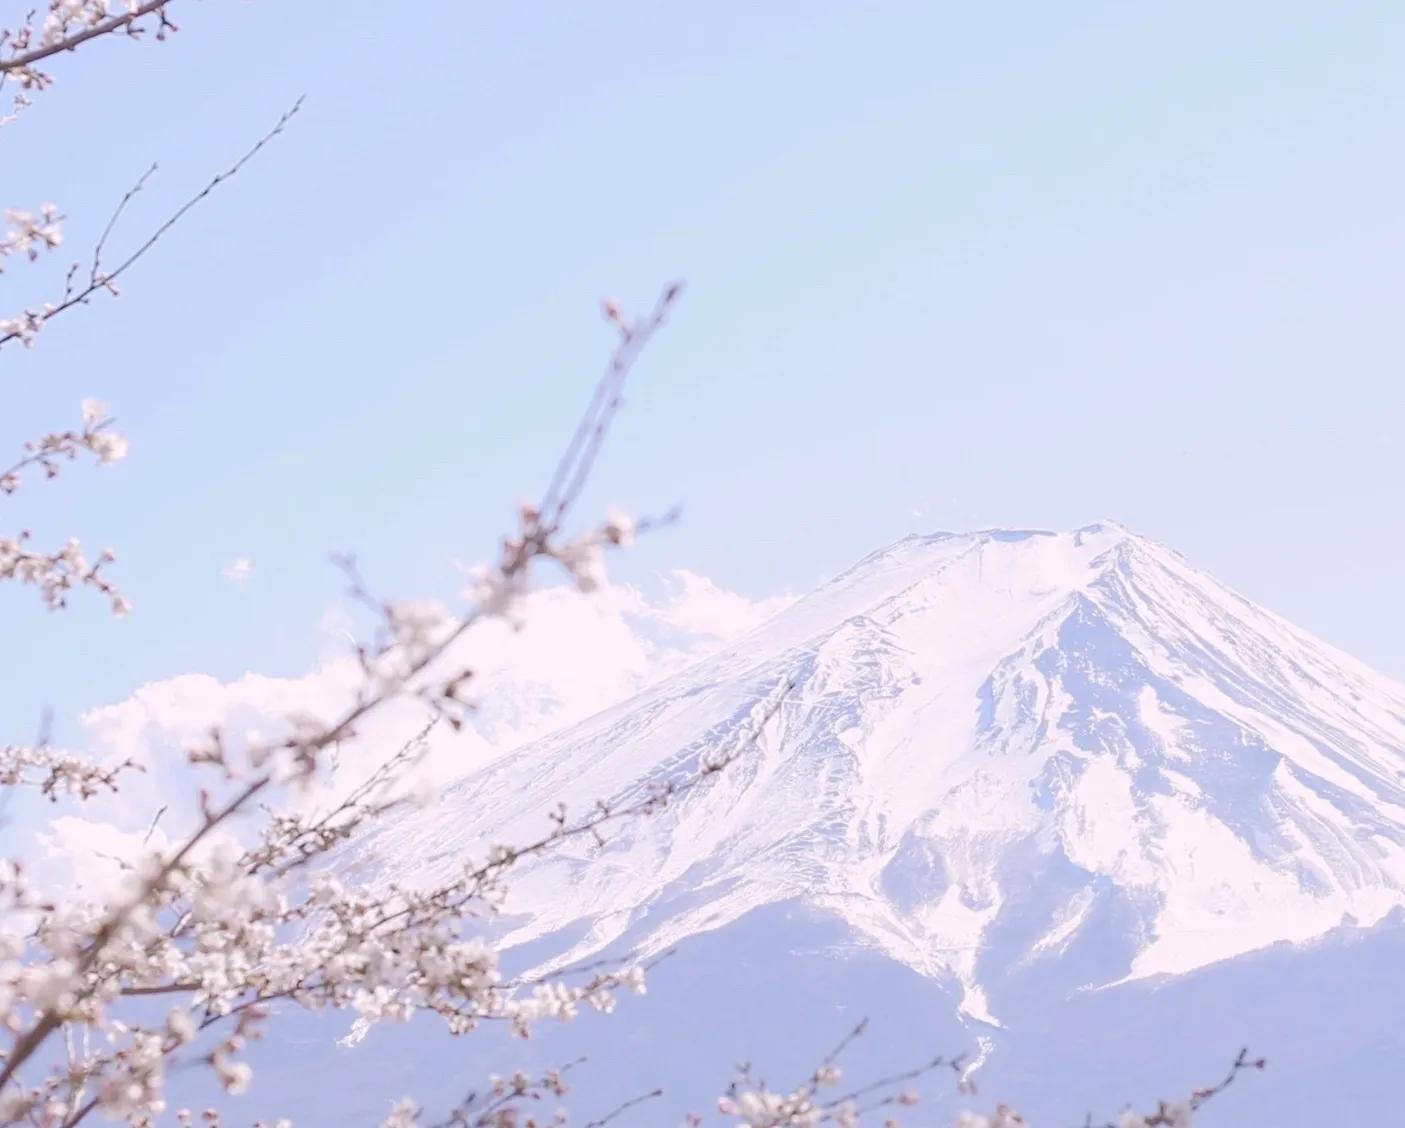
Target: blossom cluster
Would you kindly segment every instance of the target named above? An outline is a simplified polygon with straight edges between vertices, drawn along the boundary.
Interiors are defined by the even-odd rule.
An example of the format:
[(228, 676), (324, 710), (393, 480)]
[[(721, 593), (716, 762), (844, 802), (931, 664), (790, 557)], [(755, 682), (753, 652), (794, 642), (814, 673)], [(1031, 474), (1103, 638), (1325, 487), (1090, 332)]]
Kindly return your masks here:
[[(31, 262), (38, 258), (42, 250), (51, 250), (59, 246), (63, 239), (62, 223), (56, 207), (50, 203), (44, 203), (38, 212), (14, 208), (8, 209), (3, 213), (8, 228), (0, 233), (0, 273), (3, 273), (5, 259), (18, 254)], [(16, 315), (0, 317), (0, 340), (18, 340), (28, 347), (42, 327), (53, 306), (46, 306), (42, 312), (28, 309)]]
[(77, 33), (99, 30), (116, 16), (134, 17), (141, 14), (143, 7), (149, 11), (158, 9), (164, 5), (143, 4), (137, 0), (49, 0), (49, 5), (39, 29), (38, 44), (45, 47), (63, 44)]
[[(471, 1093), (441, 1120), (442, 1128), (561, 1128), (567, 1121), (565, 1109), (558, 1107), (543, 1113), (539, 1106), (563, 1097), (569, 1089), (564, 1077), (571, 1065), (559, 1069), (547, 1069), (538, 1077), (519, 1070), (509, 1076), (491, 1076), (485, 1091)], [(421, 1128), (425, 1110), (409, 1097), (395, 1102), (390, 1113), (382, 1122), (382, 1128)]]
[(22, 532), (14, 537), (0, 536), (0, 581), (11, 580), (39, 587), (44, 604), (53, 610), (66, 607), (68, 594), (76, 587), (91, 587), (108, 598), (113, 613), (120, 617), (130, 611), (130, 604), (101, 571), (116, 558), (110, 549), (104, 549), (95, 561), (90, 561), (77, 540), (71, 539), (57, 552), (36, 552), (29, 548), (29, 533)]
[[(38, 587), (45, 605), (53, 609), (65, 607), (69, 593), (76, 587), (89, 587), (107, 597), (114, 613), (123, 616), (131, 607), (102, 571), (116, 556), (110, 548), (102, 550), (95, 561), (90, 561), (77, 540), (71, 539), (59, 550), (51, 552), (36, 551), (30, 547), (30, 535), (23, 531), (14, 536), (0, 535), (0, 581), (9, 580)], [(0, 494), (13, 494), (22, 486), (25, 474), (33, 469), (49, 480), (59, 475), (64, 463), (77, 459), (83, 453), (91, 454), (101, 464), (112, 464), (124, 458), (129, 447), (126, 438), (116, 429), (104, 403), (86, 398), (82, 404), (82, 426), (78, 429), (50, 433), (27, 443), (21, 458), (0, 472)]]
[(41, 312), (29, 309), (8, 317), (0, 317), (0, 342), (18, 340), (26, 347), (32, 347), (33, 341), (46, 322), (49, 315), (55, 307), (51, 304), (46, 304)]
[(44, 203), (38, 213), (17, 209), (8, 209), (3, 213), (9, 229), (0, 234), (0, 260), (15, 254), (22, 254), (30, 261), (37, 259), (41, 249), (53, 249), (60, 245), (63, 235), (57, 208), (52, 203)]
[(1186, 1128), (1192, 1128), (1194, 1103), (1188, 1099), (1173, 1102), (1163, 1103), (1155, 1113), (1145, 1114), (1129, 1109), (1120, 1114), (1116, 1122), (1116, 1128)]
[(85, 452), (94, 456), (99, 464), (108, 465), (122, 460), (128, 452), (129, 446), (126, 437), (114, 428), (112, 418), (105, 404), (89, 397), (81, 402), (82, 426), (78, 429), (51, 432), (25, 444), (23, 455), (7, 469), (0, 471), (0, 493), (13, 494), (21, 487), (25, 470), (38, 469), (46, 480), (58, 477), (64, 463), (73, 461)]
[[(948, 1068), (960, 1078), (964, 1067), (962, 1059), (940, 1056), (919, 1067), (830, 1096), (844, 1076), (839, 1060), (852, 1043), (866, 1032), (868, 1024), (865, 1019), (824, 1058), (805, 1081), (788, 1092), (779, 1092), (755, 1080), (750, 1065), (741, 1066), (728, 1090), (717, 1101), (717, 1111), (741, 1128), (820, 1128), (829, 1124), (837, 1128), (858, 1128), (867, 1116), (871, 1124), (874, 1114), (881, 1114), (885, 1128), (897, 1128), (899, 1123), (893, 1111), (918, 1105), (919, 1097), (909, 1083), (938, 1068)], [(689, 1116), (689, 1124), (695, 1128), (703, 1123), (701, 1116)]]
[(1025, 1128), (1027, 1122), (1015, 1110), (1005, 1105), (998, 1105), (992, 1113), (986, 1114), (963, 1111), (958, 1114), (956, 1122), (957, 1128)]
[[(483, 926), (496, 907), (501, 874), (526, 852), (499, 848), (484, 863), (466, 863), (461, 876), (428, 890), (350, 890), (324, 869), (299, 882), (293, 875), (307, 859), (301, 826), (289, 818), (247, 850), (210, 832), (256, 793), (248, 790), (207, 817), (177, 850), (151, 851), (131, 864), (122, 887), (102, 904), (48, 903), (28, 889), (17, 866), (6, 870), (6, 920), (34, 919), (28, 941), (6, 932), (0, 954), (0, 1015), (16, 1039), (0, 1069), (0, 1084), (8, 1083), (0, 1124), (28, 1121), (67, 1125), (85, 1104), (132, 1125), (144, 1125), (165, 1109), (164, 1082), (171, 1065), (182, 1060), (205, 1063), (230, 1095), (246, 1090), (253, 1073), (241, 1053), (281, 1001), (315, 1011), (334, 1009), (357, 1015), (359, 1030), (377, 1021), (403, 1022), (420, 1013), (440, 1016), (451, 1034), (464, 1035), (489, 1019), (504, 1022), (523, 1037), (542, 1019), (569, 1020), (585, 1008), (609, 1013), (620, 990), (644, 992), (643, 970), (629, 966), (567, 983), (567, 972), (533, 981), (505, 980)], [(65, 1028), (87, 1031), (86, 1048), (36, 1086), (17, 1084), (18, 1072), (48, 1035)], [(170, 997), (174, 1004), (156, 1026), (121, 1017), (124, 999)]]
[(123, 771), (140, 769), (133, 760), (127, 759), (115, 765), (103, 765), (86, 758), (42, 745), (0, 745), (0, 787), (30, 786), (38, 788), (42, 795), (55, 802), (64, 795), (86, 800), (102, 793), (116, 793), (119, 788), (119, 776)]

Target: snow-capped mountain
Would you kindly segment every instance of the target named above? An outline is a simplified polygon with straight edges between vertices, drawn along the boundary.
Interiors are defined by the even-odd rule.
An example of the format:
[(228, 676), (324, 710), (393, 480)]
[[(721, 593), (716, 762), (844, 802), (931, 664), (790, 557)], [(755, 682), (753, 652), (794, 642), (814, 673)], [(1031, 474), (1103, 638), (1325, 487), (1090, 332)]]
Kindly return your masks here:
[[(406, 1092), (433, 1109), (451, 1107), (490, 1072), (561, 1065), (585, 1055), (568, 1103), (584, 1122), (659, 1086), (668, 1094), (619, 1118), (619, 1124), (673, 1125), (714, 1103), (738, 1061), (753, 1061), (778, 1083), (798, 1081), (863, 1016), (870, 1032), (845, 1051), (846, 1070), (861, 1083), (941, 1053), (972, 1053), (984, 1103), (1010, 1101), (1035, 1125), (1107, 1122), (1129, 1101), (1145, 1107), (1217, 1079), (1242, 1044), (1269, 1058), (1269, 1073), (1216, 1098), (1195, 1124), (1295, 1128), (1400, 1122), (1397, 1074), (1405, 1049), (1405, 809), (1405, 689), (1228, 590), (1171, 551), (1109, 523), (1064, 533), (994, 531), (909, 537), (868, 557), (723, 651), (584, 722), (495, 761), (446, 791), (436, 807), (384, 823), (350, 862), (367, 878), (408, 882), (453, 873), (489, 841), (523, 842), (540, 833), (558, 802), (583, 815), (599, 800), (627, 805), (664, 780), (687, 781), (716, 749), (739, 749), (737, 759), (651, 816), (611, 824), (603, 848), (580, 838), (514, 870), (504, 927), (511, 971), (678, 950), (613, 1017), (539, 1026), (525, 1046), (484, 1029), (466, 1047), (431, 1020), (377, 1027), (357, 1046), (338, 1045), (347, 1027), (331, 1015), (297, 1015), (249, 1054), (277, 1100), (254, 1097), (247, 1114), (310, 1124), (368, 1123)], [(918, 1124), (949, 1124), (970, 1100), (941, 1078), (926, 1079)], [(787, 684), (782, 703), (754, 741), (755, 719)], [(307, 1086), (325, 1068), (338, 1084)]]
[(687, 778), (708, 750), (747, 739), (759, 707), (787, 681), (793, 686), (757, 741), (728, 768), (649, 818), (612, 828), (607, 847), (570, 847), (520, 875), (511, 902), (512, 940), (556, 963), (626, 948), (649, 955), (770, 906), (802, 906), (840, 924), (838, 947), (877, 952), (950, 989), (962, 1014), (988, 1030), (1006, 1021), (1001, 997), (1036, 973), (1068, 991), (1185, 972), (1285, 941), (1300, 945), (1344, 926), (1369, 928), (1405, 904), (1405, 689), (1235, 594), (1169, 550), (1112, 523), (1061, 533), (1006, 531), (912, 536), (869, 556), (722, 653), (581, 724), (513, 754), (448, 790), (437, 811), (388, 826), (372, 846), (378, 863), (400, 876), (449, 870), (486, 840), (517, 840), (559, 801), (582, 813), (599, 799), (626, 804), (658, 780)]

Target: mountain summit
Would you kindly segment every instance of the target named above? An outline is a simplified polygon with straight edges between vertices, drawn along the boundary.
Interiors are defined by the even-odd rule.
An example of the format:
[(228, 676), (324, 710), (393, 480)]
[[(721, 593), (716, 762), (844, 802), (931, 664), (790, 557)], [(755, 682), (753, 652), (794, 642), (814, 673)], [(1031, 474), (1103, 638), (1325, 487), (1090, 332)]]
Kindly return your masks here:
[(1405, 689), (1237, 595), (1169, 550), (1110, 522), (1061, 533), (995, 530), (910, 536), (867, 557), (718, 655), (573, 728), (512, 754), (453, 787), (435, 813), (386, 826), (374, 847), (396, 872), (446, 870), (483, 839), (512, 840), (560, 801), (581, 812), (600, 799), (626, 803), (652, 781), (684, 777), (708, 748), (744, 738), (758, 705), (788, 680), (794, 686), (752, 750), (655, 816), (615, 828), (605, 848), (570, 847), (522, 874), (509, 906), (516, 942), (548, 941), (556, 962), (627, 948), (651, 954), (769, 906), (797, 905), (841, 923), (846, 945), (880, 953), (949, 988), (965, 1020), (999, 1027), (1002, 992), (1038, 973), (1070, 990), (1178, 974), (1283, 942), (1298, 945), (1343, 927), (1372, 927), (1405, 903)]

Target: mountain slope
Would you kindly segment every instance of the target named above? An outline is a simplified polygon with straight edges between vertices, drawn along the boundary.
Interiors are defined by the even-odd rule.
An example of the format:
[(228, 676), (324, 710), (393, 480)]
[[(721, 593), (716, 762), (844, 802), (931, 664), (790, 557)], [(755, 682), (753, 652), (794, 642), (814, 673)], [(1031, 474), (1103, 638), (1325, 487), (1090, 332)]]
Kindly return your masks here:
[(658, 780), (687, 777), (707, 749), (745, 737), (758, 704), (789, 679), (795, 686), (752, 750), (659, 814), (615, 830), (606, 848), (570, 847), (521, 873), (510, 900), (512, 940), (560, 962), (627, 947), (650, 954), (769, 906), (796, 905), (837, 919), (845, 946), (879, 952), (951, 990), (966, 1018), (996, 1027), (1032, 978), (1055, 993), (1189, 971), (1279, 942), (1304, 943), (1342, 926), (1372, 927), (1405, 903), (1405, 689), (1234, 594), (1169, 550), (1107, 523), (1063, 534), (1001, 531), (910, 537), (858, 563), (724, 652), (573, 728), (523, 750), (454, 786), (435, 812), (386, 826), (370, 846), (368, 861), (400, 879), (446, 871), (484, 840), (517, 840), (560, 800), (581, 812), (600, 798), (624, 803)]

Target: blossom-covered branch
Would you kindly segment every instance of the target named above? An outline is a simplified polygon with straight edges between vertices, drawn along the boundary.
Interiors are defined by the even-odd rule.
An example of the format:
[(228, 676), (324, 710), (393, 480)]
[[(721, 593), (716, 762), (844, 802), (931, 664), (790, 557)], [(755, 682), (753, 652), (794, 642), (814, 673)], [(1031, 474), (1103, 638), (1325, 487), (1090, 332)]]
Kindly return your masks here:
[(37, 468), (47, 480), (58, 476), (64, 462), (72, 462), (85, 452), (93, 455), (100, 464), (112, 464), (124, 458), (128, 450), (127, 440), (115, 427), (106, 405), (94, 399), (84, 399), (81, 404), (82, 424), (80, 429), (48, 433), (25, 444), (24, 453), (6, 469), (0, 470), (0, 494), (13, 494), (20, 488), (24, 471)]
[(39, 12), (31, 10), (20, 25), (0, 30), (0, 83), (13, 80), (19, 87), (10, 119), (29, 105), (31, 93), (52, 86), (53, 77), (36, 65), (98, 39), (117, 34), (138, 39), (154, 26), (156, 40), (162, 41), (178, 27), (168, 19), (166, 10), (171, 0), (49, 0), (43, 18), (36, 23)]
[(118, 778), (126, 770), (139, 770), (139, 765), (129, 758), (113, 765), (102, 765), (85, 758), (41, 745), (6, 745), (0, 748), (0, 787), (33, 786), (53, 802), (64, 796), (87, 799), (102, 793), (116, 793), (119, 787)]
[(60, 218), (54, 205), (46, 202), (37, 213), (14, 208), (6, 210), (5, 217), (8, 228), (0, 237), (0, 273), (3, 273), (3, 259), (19, 254), (31, 262), (38, 258), (41, 250), (57, 248), (62, 242), (62, 228)]
[(12, 537), (0, 536), (0, 582), (11, 580), (37, 587), (46, 606), (52, 609), (61, 609), (67, 605), (68, 594), (76, 587), (91, 587), (109, 600), (113, 613), (121, 617), (130, 610), (129, 602), (106, 577), (102, 569), (116, 558), (111, 549), (103, 549), (95, 560), (90, 561), (77, 540), (70, 539), (61, 549), (52, 552), (36, 551), (29, 547), (30, 535), (26, 530)]
[[(39, 587), (44, 603), (53, 610), (65, 606), (68, 592), (76, 586), (89, 586), (108, 597), (116, 614), (125, 614), (130, 606), (101, 570), (115, 558), (111, 549), (104, 549), (91, 564), (75, 539), (56, 552), (36, 551), (29, 547), (30, 534), (23, 531), (13, 536), (0, 536), (0, 581), (13, 580)], [(127, 439), (116, 430), (104, 404), (92, 399), (82, 401), (82, 429), (50, 433), (26, 444), (24, 453), (6, 469), (0, 471), (0, 495), (14, 494), (21, 486), (26, 471), (38, 470), (46, 480), (57, 477), (64, 463), (73, 461), (86, 451), (101, 464), (111, 464), (123, 458), (127, 451)]]

